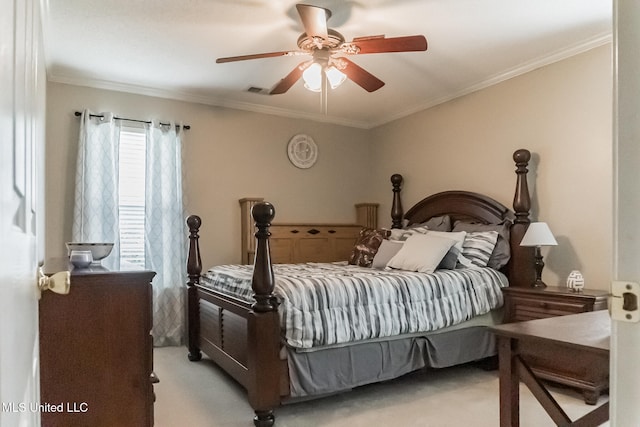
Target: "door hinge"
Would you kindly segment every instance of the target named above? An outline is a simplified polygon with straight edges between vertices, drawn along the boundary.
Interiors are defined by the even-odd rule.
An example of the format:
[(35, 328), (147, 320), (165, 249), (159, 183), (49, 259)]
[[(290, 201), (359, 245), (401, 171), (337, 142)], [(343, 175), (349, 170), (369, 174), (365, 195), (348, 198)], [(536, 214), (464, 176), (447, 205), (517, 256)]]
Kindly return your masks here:
[(640, 300), (640, 284), (628, 281), (613, 281), (611, 289), (612, 294), (610, 311), (612, 320), (636, 323), (640, 321), (640, 310), (639, 306)]

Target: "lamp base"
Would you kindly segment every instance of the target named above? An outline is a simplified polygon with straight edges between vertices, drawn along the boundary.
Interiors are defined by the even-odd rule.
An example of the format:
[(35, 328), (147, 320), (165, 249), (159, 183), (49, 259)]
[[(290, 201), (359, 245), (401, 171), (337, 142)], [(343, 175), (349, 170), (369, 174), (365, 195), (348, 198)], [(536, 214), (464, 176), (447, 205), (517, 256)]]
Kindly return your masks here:
[(542, 280), (538, 279), (531, 285), (531, 287), (536, 288), (546, 288), (547, 286)]
[(535, 261), (534, 268), (536, 273), (536, 277), (535, 281), (532, 285), (532, 287), (537, 288), (545, 288), (548, 286), (541, 280), (543, 269), (545, 265), (543, 261), (543, 257), (541, 253), (541, 249), (540, 246), (535, 246), (535, 256), (534, 254)]

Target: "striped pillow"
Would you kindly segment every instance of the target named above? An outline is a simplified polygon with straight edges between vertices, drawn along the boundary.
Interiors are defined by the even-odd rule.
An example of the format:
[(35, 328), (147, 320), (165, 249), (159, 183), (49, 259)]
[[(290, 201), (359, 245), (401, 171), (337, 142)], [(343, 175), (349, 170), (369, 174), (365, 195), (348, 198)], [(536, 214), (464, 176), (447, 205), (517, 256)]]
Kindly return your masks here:
[(428, 227), (424, 226), (419, 226), (406, 229), (392, 229), (390, 232), (389, 240), (402, 241), (406, 241), (410, 237), (415, 234), (425, 234), (429, 231)]
[[(493, 251), (496, 245), (499, 233), (496, 231), (485, 231), (483, 232), (467, 232), (462, 247), (462, 255), (472, 264), (479, 267), (486, 267)], [(458, 263), (458, 268), (463, 268), (465, 264)]]

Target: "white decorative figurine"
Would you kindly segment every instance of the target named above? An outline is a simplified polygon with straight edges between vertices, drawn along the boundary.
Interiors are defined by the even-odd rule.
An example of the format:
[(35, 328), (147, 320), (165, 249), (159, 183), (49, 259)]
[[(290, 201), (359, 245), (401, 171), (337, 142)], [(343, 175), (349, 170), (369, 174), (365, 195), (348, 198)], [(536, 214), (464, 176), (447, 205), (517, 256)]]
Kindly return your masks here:
[(583, 276), (580, 271), (574, 270), (567, 276), (567, 287), (579, 293), (584, 287), (584, 280)]

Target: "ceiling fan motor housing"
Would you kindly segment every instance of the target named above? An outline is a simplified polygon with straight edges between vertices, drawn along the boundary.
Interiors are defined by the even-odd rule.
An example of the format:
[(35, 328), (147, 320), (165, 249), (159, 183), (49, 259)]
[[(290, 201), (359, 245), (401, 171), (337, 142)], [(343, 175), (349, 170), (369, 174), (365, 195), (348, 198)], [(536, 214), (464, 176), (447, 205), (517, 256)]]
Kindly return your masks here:
[(336, 48), (342, 44), (345, 40), (344, 36), (340, 33), (332, 29), (327, 29), (328, 37), (326, 38), (308, 36), (307, 33), (303, 33), (298, 39), (297, 44), (300, 49), (311, 51), (326, 48), (331, 49)]

